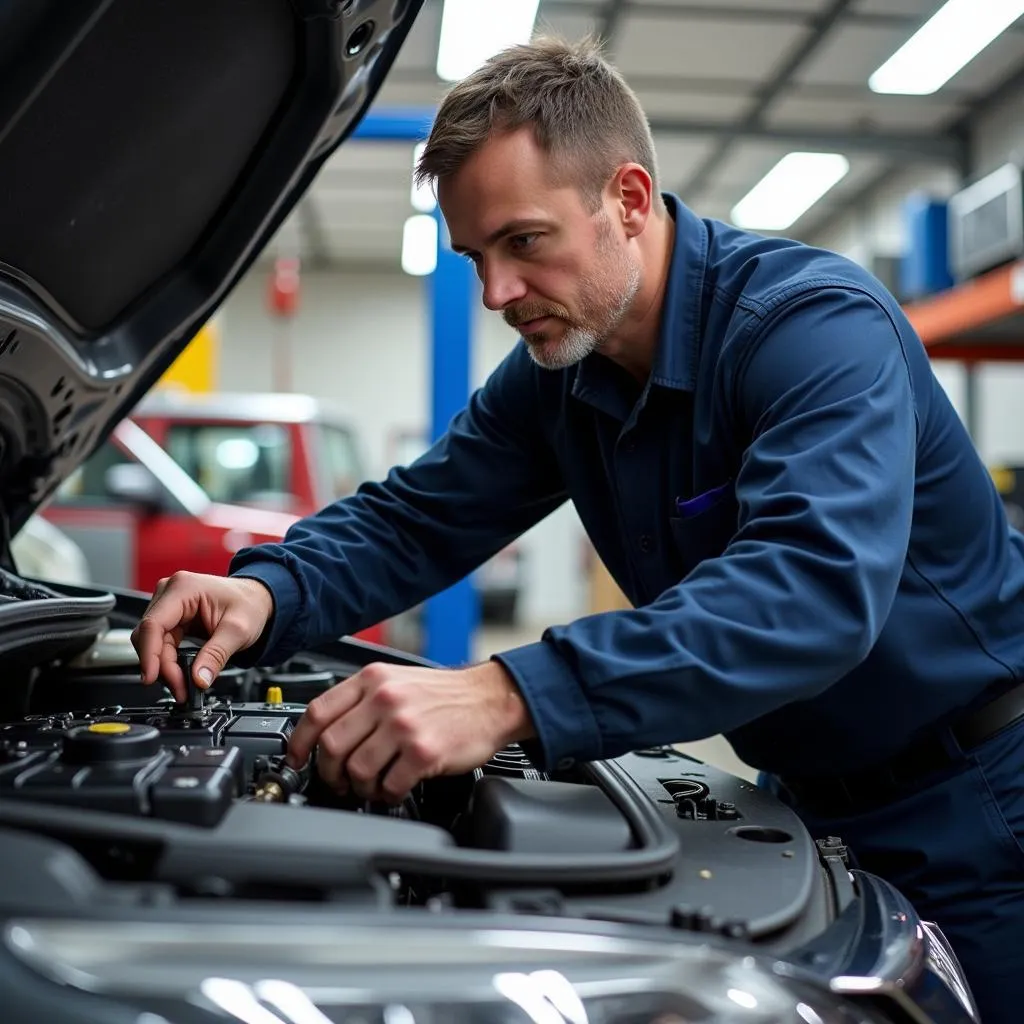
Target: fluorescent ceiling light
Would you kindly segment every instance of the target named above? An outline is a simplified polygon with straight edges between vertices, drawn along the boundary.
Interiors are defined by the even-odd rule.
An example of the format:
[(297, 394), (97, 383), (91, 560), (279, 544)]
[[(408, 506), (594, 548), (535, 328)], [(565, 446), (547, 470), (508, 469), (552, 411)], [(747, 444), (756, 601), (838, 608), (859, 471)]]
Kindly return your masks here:
[[(429, 183), (417, 185), (414, 175), (411, 192), (411, 203), (413, 208), (422, 213), (432, 213), (436, 206), (436, 198)], [(425, 141), (416, 145), (414, 149), (413, 166), (414, 173), (419, 162), (426, 145)]]
[(438, 76), (444, 81), (458, 81), (471, 73), (493, 55), (512, 45), (528, 42), (532, 35), (539, 0), (444, 0), (444, 5), (436, 68)]
[(732, 221), (740, 227), (764, 230), (785, 230), (817, 202), (848, 173), (849, 163), (844, 155), (829, 153), (794, 152), (782, 158), (765, 176), (732, 210)]
[(427, 214), (417, 214), (408, 218), (404, 224), (401, 262), (403, 271), (413, 276), (424, 276), (433, 273), (436, 268), (438, 236), (438, 225), (434, 216)]
[(922, 95), (933, 94), (1020, 17), (1024, 12), (1024, 0), (949, 0), (897, 52), (869, 77), (869, 86), (875, 93)]

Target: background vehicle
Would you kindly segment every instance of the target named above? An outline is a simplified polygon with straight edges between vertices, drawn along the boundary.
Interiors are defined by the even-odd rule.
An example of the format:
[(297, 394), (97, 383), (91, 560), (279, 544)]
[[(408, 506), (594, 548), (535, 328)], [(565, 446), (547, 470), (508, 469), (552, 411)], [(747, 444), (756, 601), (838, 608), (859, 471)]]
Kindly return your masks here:
[[(89, 580), (102, 585), (151, 592), (159, 580), (180, 569), (217, 575), (227, 571), (232, 555), (243, 546), (280, 540), (297, 515), (267, 507), (281, 502), (279, 492), (246, 490), (229, 476), (238, 470), (268, 471), (262, 448), (236, 431), (215, 439), (206, 438), (197, 424), (197, 433), (176, 437), (165, 423), (166, 434), (196, 466), (206, 467), (204, 474), (221, 494), (262, 498), (249, 504), (216, 500), (134, 420), (127, 419), (118, 424), (107, 441), (62, 484), (43, 516), (73, 541), (88, 567)], [(383, 624), (358, 632), (359, 639), (381, 643), (386, 635)], [(278, 466), (300, 473), (288, 462), (277, 462)], [(212, 447), (208, 461), (199, 458)], [(285, 445), (278, 437), (278, 455)], [(70, 583), (72, 575), (61, 577)]]
[(304, 395), (286, 394), (197, 393), (174, 389), (161, 389), (145, 397), (131, 414), (132, 421), (145, 429), (214, 501), (283, 512), (295, 517), (309, 515), (336, 499), (352, 494), (368, 475), (355, 421), (340, 406)]
[(85, 556), (92, 581), (110, 586), (151, 592), (159, 580), (179, 569), (210, 573), (224, 573), (234, 552), (249, 544), (280, 539), (295, 518), (284, 513), (246, 508), (215, 501), (140, 427), (129, 420), (121, 422), (93, 456), (67, 478), (44, 513), (45, 518), (74, 540)]

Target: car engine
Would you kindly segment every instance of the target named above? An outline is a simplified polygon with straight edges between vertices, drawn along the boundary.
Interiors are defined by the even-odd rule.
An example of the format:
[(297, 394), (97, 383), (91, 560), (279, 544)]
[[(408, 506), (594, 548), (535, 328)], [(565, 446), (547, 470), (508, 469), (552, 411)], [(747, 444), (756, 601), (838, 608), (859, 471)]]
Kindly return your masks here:
[[(296, 772), (284, 762), (289, 737), (309, 700), (347, 678), (375, 653), (342, 641), (334, 654), (298, 656), (276, 667), (227, 668), (207, 694), (193, 688), (181, 705), (164, 688), (141, 685), (129, 632), (114, 629), (84, 651), (38, 670), (28, 688), (20, 717), (0, 726), (0, 827), (30, 827), (74, 848), (105, 880), (171, 885), (178, 896), (199, 890), (237, 899), (271, 892), (320, 901), (366, 899), (377, 905), (500, 909), (520, 913), (570, 913), (602, 919), (660, 924), (787, 946), (820, 929), (853, 895), (841, 848), (819, 850), (790, 810), (751, 784), (663, 747), (551, 774), (538, 771), (518, 746), (512, 745), (469, 774), (425, 781), (398, 806), (368, 801), (327, 788), (312, 765)], [(196, 647), (185, 647), (178, 657), (187, 679)]]
[[(145, 606), (137, 599), (32, 592), (0, 609), (0, 657), (6, 676), (0, 692), (0, 835), (6, 865), (0, 876), (0, 919), (8, 920), (7, 954), (45, 972), (55, 956), (110, 976), (73, 985), (124, 987), (119, 963), (147, 964), (161, 945), (183, 944), (173, 955), (183, 964), (196, 937), (230, 933), (231, 950), (289, 933), (294, 948), (338, 949), (339, 936), (366, 933), (418, 935), (424, 952), (482, 921), (480, 935), (534, 946), (561, 928), (585, 943), (630, 935), (674, 956), (752, 965), (820, 993), (851, 977), (849, 994), (860, 1000), (862, 976), (892, 977), (871, 999), (883, 1002), (885, 1024), (924, 1002), (943, 1007), (928, 1020), (973, 1024), (970, 998), (951, 950), (940, 933), (918, 919), (906, 899), (881, 880), (852, 869), (840, 837), (811, 837), (794, 811), (757, 786), (667, 747), (639, 750), (618, 758), (539, 771), (515, 744), (469, 773), (423, 781), (397, 806), (340, 794), (323, 782), (314, 763), (296, 771), (285, 762), (289, 738), (309, 701), (374, 661), (424, 664), (401, 652), (346, 638), (272, 666), (228, 667), (205, 694), (193, 688), (180, 704), (165, 686), (142, 686), (129, 630)], [(198, 646), (187, 640), (178, 655), (187, 679)], [(27, 993), (21, 1019), (40, 1019)], [(0, 973), (12, 966), (0, 954)]]

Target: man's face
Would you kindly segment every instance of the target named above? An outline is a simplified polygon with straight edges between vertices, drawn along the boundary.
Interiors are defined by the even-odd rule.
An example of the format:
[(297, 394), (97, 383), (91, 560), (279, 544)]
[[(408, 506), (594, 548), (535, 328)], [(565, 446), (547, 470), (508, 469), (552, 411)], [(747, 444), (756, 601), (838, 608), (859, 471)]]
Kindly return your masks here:
[(573, 365), (603, 345), (627, 313), (640, 285), (640, 269), (604, 198), (596, 213), (576, 185), (557, 178), (547, 155), (539, 148), (530, 129), (526, 128), (492, 137), (456, 173), (439, 184), (439, 200), (455, 249), (472, 259), (482, 284), (485, 307), (501, 312), (506, 322), (519, 330), (534, 361), (545, 368), (558, 369)]

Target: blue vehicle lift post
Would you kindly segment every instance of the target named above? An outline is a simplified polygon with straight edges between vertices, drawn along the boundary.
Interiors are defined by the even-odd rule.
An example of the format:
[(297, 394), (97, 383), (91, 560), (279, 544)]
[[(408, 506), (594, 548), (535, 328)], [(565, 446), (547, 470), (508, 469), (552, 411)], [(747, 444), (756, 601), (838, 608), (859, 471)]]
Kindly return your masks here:
[[(452, 418), (464, 408), (470, 395), (473, 324), (474, 283), (471, 265), (451, 250), (445, 225), (438, 208), (434, 212), (438, 227), (437, 269), (425, 279), (432, 335), (431, 362), (430, 441), (434, 442), (444, 433)], [(426, 607), (424, 656), (439, 664), (456, 666), (468, 663), (471, 657), (471, 641), (479, 619), (479, 601), (472, 579), (468, 577), (428, 601)], [(354, 130), (352, 138), (366, 141), (416, 143), (426, 138), (434, 117), (434, 110), (393, 108), (369, 112)]]

